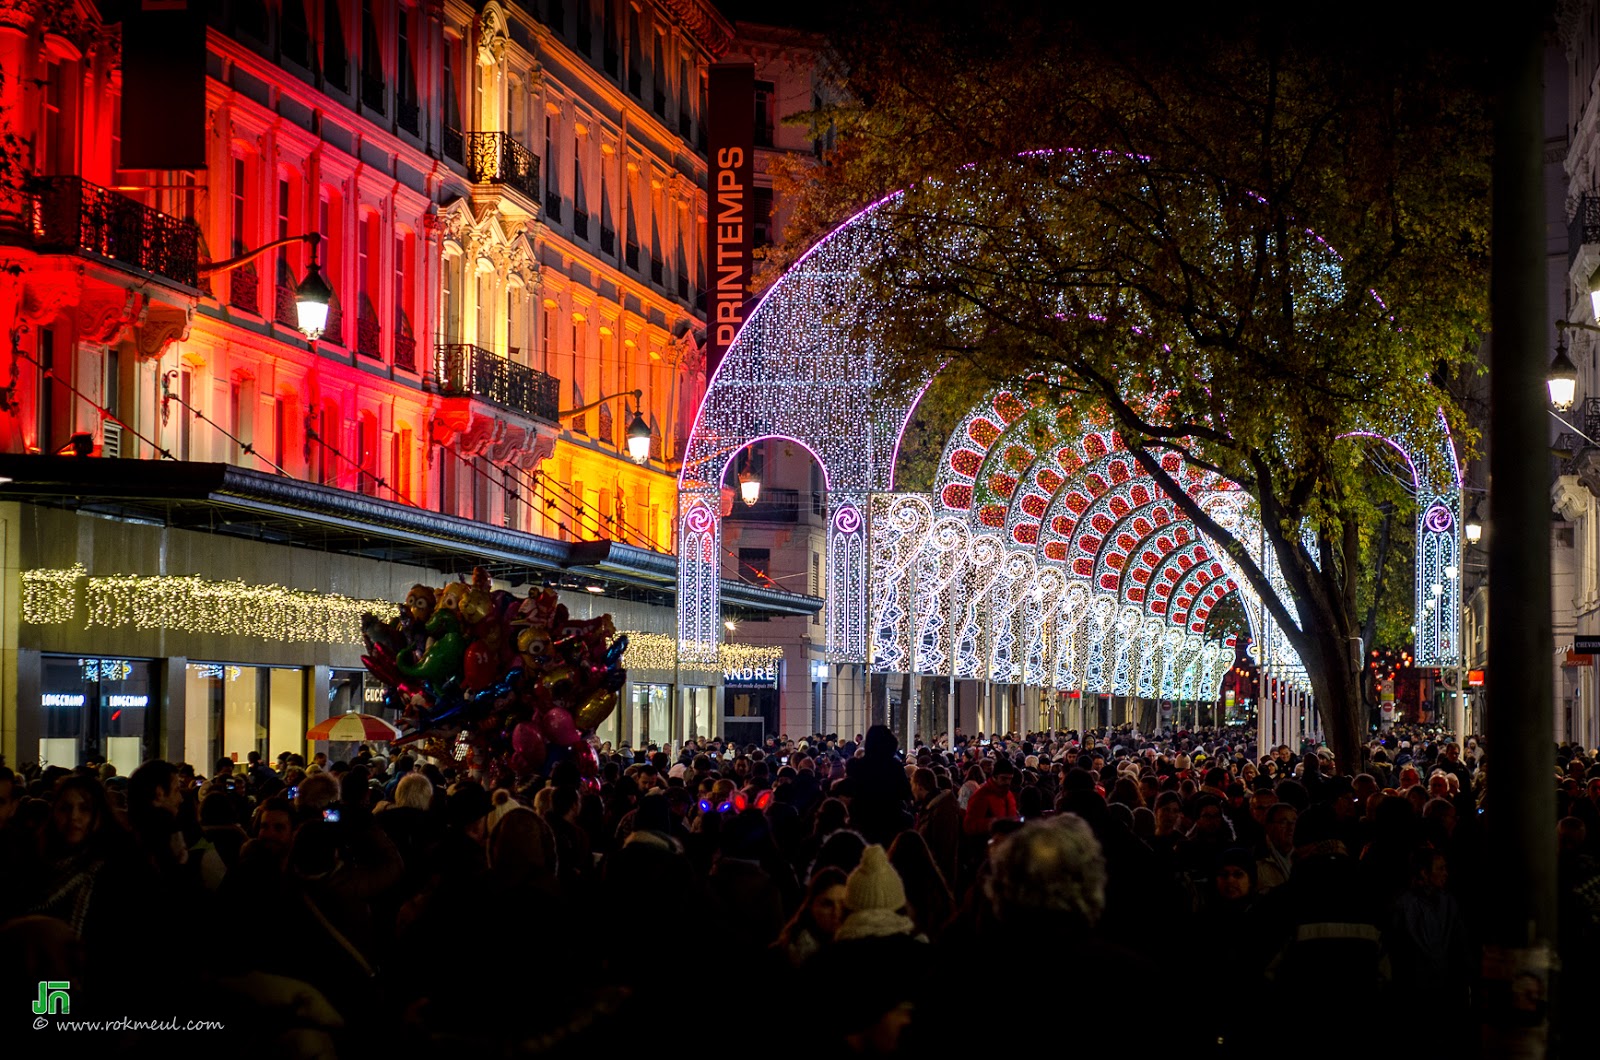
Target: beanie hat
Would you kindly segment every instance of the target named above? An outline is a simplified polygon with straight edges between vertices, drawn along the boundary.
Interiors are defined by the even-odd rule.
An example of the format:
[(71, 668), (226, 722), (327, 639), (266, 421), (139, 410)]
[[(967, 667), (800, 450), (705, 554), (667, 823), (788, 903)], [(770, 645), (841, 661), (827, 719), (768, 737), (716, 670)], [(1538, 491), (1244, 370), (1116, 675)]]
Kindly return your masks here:
[(850, 913), (834, 937), (836, 941), (914, 934), (914, 923), (900, 911), (906, 904), (904, 885), (881, 845), (871, 845), (863, 852), (861, 863), (848, 875), (845, 904)]
[(849, 874), (846, 887), (846, 907), (853, 912), (872, 909), (896, 911), (906, 906), (906, 895), (900, 876), (890, 862), (882, 845), (875, 844), (865, 848), (859, 865)]

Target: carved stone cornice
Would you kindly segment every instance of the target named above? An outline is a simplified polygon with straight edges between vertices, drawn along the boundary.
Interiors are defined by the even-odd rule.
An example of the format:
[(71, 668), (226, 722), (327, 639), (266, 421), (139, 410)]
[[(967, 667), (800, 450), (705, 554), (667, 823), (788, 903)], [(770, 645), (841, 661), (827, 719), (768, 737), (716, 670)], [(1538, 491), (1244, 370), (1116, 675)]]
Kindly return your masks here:
[(147, 302), (136, 323), (134, 334), (137, 353), (141, 359), (159, 358), (172, 343), (187, 340), (193, 313), (193, 307), (181, 308)]
[(141, 298), (135, 291), (114, 288), (96, 287), (83, 297), (78, 308), (78, 335), (82, 342), (110, 345), (119, 341), (124, 331), (134, 324), (140, 313)]
[(708, 0), (658, 0), (658, 6), (668, 13), (703, 48), (714, 58), (721, 58), (732, 46), (735, 38), (734, 29)]
[(515, 466), (523, 470), (531, 470), (553, 453), (558, 429), (553, 425), (536, 422), (522, 422), (497, 413), (491, 406), (469, 397), (451, 397), (443, 400), (431, 423), (430, 436), (434, 444), (453, 448), (463, 457), (487, 457), (492, 464)]
[(1551, 488), (1551, 498), (1553, 510), (1565, 520), (1569, 522), (1575, 522), (1587, 512), (1591, 496), (1582, 486), (1577, 475), (1560, 475)]

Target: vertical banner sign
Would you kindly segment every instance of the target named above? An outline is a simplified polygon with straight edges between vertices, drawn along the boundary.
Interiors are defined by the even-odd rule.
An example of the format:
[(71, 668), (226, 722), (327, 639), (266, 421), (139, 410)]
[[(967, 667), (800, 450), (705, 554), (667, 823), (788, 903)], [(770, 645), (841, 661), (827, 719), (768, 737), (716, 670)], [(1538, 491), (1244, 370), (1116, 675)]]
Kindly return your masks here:
[(752, 263), (754, 100), (754, 68), (752, 63), (715, 63), (709, 68), (707, 93), (708, 197), (706, 252), (708, 289), (706, 293), (707, 343), (707, 379), (713, 374), (744, 320)]
[(206, 165), (206, 37), (205, 4), (192, 0), (140, 0), (127, 4), (122, 33), (122, 168), (140, 170), (204, 169)]

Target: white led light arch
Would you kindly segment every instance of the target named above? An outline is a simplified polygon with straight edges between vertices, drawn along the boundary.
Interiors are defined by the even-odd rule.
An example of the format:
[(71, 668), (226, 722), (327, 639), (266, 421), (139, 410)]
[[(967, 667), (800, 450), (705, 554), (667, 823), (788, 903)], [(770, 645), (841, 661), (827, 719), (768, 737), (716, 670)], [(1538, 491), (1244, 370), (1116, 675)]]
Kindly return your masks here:
[[(1204, 637), (1209, 612), (1228, 594), (1239, 593), (1257, 637), (1265, 614), (1246, 579), (1171, 504), (1126, 451), (1107, 417), (1070, 431), (1039, 387), (995, 390), (974, 408), (949, 438), (931, 496), (894, 495), (894, 466), (901, 435), (928, 379), (892, 382), (887, 358), (869, 337), (878, 305), (864, 276), (886, 251), (890, 197), (858, 214), (816, 245), (762, 296), (710, 381), (689, 437), (679, 484), (679, 653), (685, 660), (714, 659), (721, 636), (719, 488), (729, 461), (751, 441), (778, 436), (805, 446), (823, 467), (828, 493), (826, 641), (830, 659), (895, 672), (943, 673), (1054, 688), (1209, 697), (1234, 658), (1230, 647)], [(1418, 665), (1449, 665), (1459, 657), (1459, 582), (1445, 575), (1459, 564), (1460, 472), (1443, 413), (1421, 424), (1384, 424), (1362, 433), (1397, 448), (1406, 458), (1418, 500)], [(1162, 464), (1192, 495), (1232, 506), (1233, 529), (1250, 549), (1251, 507), (1235, 488), (1166, 454)], [(1271, 630), (1268, 643), (1286, 673), (1304, 673), (1281, 631)], [(1048, 571), (1048, 605), (1028, 595)], [(1293, 612), (1280, 575), (1272, 583)]]

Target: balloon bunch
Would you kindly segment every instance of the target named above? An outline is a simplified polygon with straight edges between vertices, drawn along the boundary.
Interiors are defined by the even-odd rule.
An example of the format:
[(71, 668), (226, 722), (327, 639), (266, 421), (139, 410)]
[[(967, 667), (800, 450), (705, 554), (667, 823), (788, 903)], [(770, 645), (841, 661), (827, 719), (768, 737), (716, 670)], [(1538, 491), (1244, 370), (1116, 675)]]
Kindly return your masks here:
[(494, 781), (527, 777), (571, 758), (584, 779), (593, 782), (599, 766), (587, 736), (614, 711), (627, 674), (621, 663), (628, 637), (618, 637), (610, 615), (575, 621), (552, 589), (533, 589), (525, 599), (503, 590), (491, 590), (486, 572), (477, 567), (470, 583), (461, 580), (438, 590), (419, 584), (411, 589), (396, 618), (385, 621), (370, 613), (363, 616), (362, 632), (368, 651), (362, 663), (387, 689), (385, 702), (401, 717), (406, 732), (400, 740), (436, 757), (458, 758), (465, 743), (465, 765), (484, 772)]

